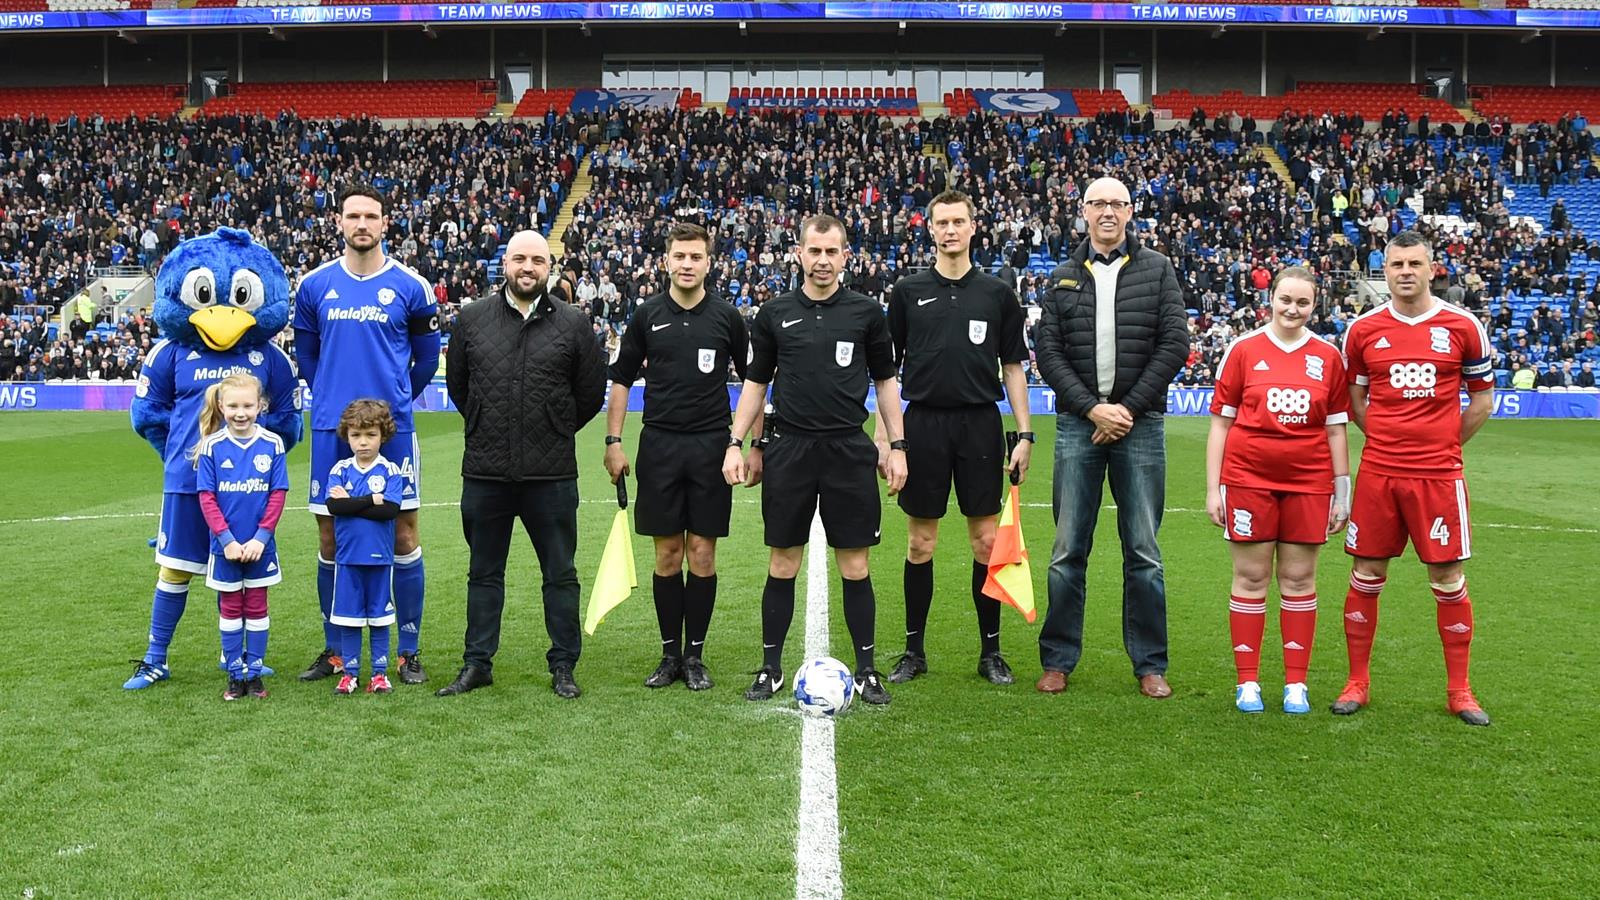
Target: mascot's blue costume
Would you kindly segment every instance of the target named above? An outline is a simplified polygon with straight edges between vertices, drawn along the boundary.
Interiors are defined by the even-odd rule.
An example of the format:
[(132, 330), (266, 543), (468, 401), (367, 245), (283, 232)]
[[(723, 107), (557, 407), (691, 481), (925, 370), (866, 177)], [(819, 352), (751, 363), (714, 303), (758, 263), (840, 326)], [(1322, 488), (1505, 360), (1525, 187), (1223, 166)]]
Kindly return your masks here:
[(262, 382), (266, 404), (257, 422), (281, 437), (287, 449), (299, 440), (303, 426), (297, 395), (297, 380), (289, 359), (271, 341), (287, 324), (290, 312), (288, 282), (282, 266), (267, 248), (254, 242), (247, 231), (223, 227), (211, 235), (185, 241), (166, 257), (157, 276), (153, 317), (164, 337), (145, 357), (131, 410), (133, 428), (161, 454), (164, 470), (163, 505), (155, 555), (159, 570), (153, 601), (148, 650), (123, 688), (140, 690), (170, 677), (166, 651), (186, 604), (190, 578), (206, 572), (211, 538), (198, 502), (195, 469), (187, 454), (199, 441), (199, 417), (208, 387), (231, 374), (248, 371)]

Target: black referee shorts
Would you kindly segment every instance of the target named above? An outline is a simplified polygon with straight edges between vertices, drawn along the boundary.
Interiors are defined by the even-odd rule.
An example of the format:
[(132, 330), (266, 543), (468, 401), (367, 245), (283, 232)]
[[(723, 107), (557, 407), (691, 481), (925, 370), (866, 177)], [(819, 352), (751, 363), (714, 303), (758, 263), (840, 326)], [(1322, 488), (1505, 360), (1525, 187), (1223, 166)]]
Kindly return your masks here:
[(729, 533), (732, 493), (721, 472), (729, 435), (727, 431), (692, 433), (673, 432), (646, 426), (642, 431), (634, 467), (637, 478), (637, 491), (634, 514), (636, 532), (641, 535), (666, 536), (687, 532), (705, 537), (723, 537)]
[(994, 403), (959, 407), (934, 407), (911, 403), (904, 414), (904, 426), (908, 443), (907, 457), (908, 477), (904, 488), (898, 495), (899, 506), (910, 517), (940, 520), (946, 513), (952, 480), (962, 515), (969, 517), (997, 516), (1001, 507), (1006, 459), (1003, 426), (998, 408)]
[(795, 547), (808, 543), (812, 518), (819, 505), (829, 547), (844, 549), (872, 547), (880, 542), (881, 505), (877, 474), (877, 449), (870, 437), (860, 430), (803, 435), (779, 424), (764, 454), (762, 484), (762, 509), (765, 526), (765, 543), (770, 547)]

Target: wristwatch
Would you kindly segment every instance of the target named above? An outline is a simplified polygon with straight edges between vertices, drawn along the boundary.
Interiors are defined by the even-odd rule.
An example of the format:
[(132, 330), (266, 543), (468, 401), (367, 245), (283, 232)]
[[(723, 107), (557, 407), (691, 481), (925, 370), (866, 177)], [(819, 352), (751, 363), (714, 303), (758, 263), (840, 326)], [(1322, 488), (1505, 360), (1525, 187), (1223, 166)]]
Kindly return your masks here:
[(771, 441), (765, 438), (758, 438), (752, 441), (751, 446), (751, 450), (765, 450)]
[(728, 448), (734, 448), (743, 449), (743, 440), (734, 438), (730, 434), (728, 442)]
[(1024, 431), (1017, 434), (1018, 441), (1025, 440), (1031, 443), (1036, 443), (1035, 433), (1030, 431)]
[(623, 437), (616, 435), (606, 435), (604, 441), (605, 445), (608, 446), (615, 444), (621, 444), (623, 441)]
[(908, 442), (904, 439), (898, 439), (900, 440), (891, 441), (888, 447), (892, 450), (906, 451), (908, 447)]

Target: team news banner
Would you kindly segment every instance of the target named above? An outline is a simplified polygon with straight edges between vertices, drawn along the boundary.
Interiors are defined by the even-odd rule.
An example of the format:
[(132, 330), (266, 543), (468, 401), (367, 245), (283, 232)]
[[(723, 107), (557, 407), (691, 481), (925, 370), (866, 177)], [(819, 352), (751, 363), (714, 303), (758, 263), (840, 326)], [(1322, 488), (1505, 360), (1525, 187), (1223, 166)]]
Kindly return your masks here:
[(226, 27), (246, 25), (318, 25), (394, 23), (605, 22), (861, 21), (1020, 22), (1047, 24), (1109, 22), (1191, 24), (1253, 23), (1298, 26), (1408, 26), (1494, 28), (1600, 28), (1600, 10), (1486, 9), (1397, 7), (1194, 4), (1158, 5), (1115, 3), (774, 2), (752, 3), (716, 2), (594, 3), (555, 2), (547, 3), (459, 3), (147, 9), (68, 12), (48, 10), (0, 13), (0, 31)]

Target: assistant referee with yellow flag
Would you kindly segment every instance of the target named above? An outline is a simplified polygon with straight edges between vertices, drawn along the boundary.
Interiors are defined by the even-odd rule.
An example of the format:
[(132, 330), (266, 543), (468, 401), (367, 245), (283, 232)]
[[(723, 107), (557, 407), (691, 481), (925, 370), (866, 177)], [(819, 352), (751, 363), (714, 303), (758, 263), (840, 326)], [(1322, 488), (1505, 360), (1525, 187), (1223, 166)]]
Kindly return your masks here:
[(667, 234), (665, 267), (670, 280), (668, 289), (639, 305), (622, 337), (619, 352), (609, 371), (611, 381), (604, 463), (613, 484), (630, 470), (623, 434), (630, 388), (642, 370), (645, 381), (642, 430), (636, 459), (638, 491), (635, 512), (636, 531), (653, 538), (655, 563), (652, 585), (662, 647), (662, 658), (644, 686), (663, 689), (681, 679), (689, 690), (702, 691), (713, 686), (702, 659), (717, 590), (716, 549), (718, 539), (729, 534), (733, 490), (721, 473), (730, 434), (729, 365), (742, 383), (748, 357), (748, 331), (737, 309), (704, 286), (711, 261), (711, 238), (703, 226), (677, 222)]
[[(938, 253), (933, 268), (897, 281), (889, 299), (888, 324), (898, 366), (903, 365), (907, 479), (897, 501), (909, 518), (904, 581), (906, 648), (888, 679), (902, 684), (928, 671), (924, 637), (934, 591), (933, 557), (953, 482), (972, 554), (971, 593), (977, 616), (981, 650), (976, 672), (994, 685), (1010, 685), (1015, 679), (1000, 651), (1000, 602), (983, 594), (1001, 506), (1003, 472), (1012, 471), (1018, 484), (1027, 473), (1033, 443), (1023, 362), (1029, 357), (1023, 333), (1024, 316), (1012, 287), (974, 267), (969, 255), (975, 228), (975, 205), (965, 193), (951, 190), (938, 195), (929, 203), (928, 230)], [(997, 400), (1001, 399), (1002, 380), (1017, 425), (1019, 441), (1008, 457)], [(888, 452), (879, 422), (880, 455)]]

